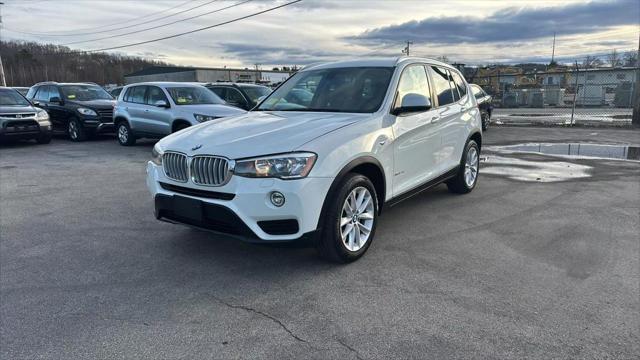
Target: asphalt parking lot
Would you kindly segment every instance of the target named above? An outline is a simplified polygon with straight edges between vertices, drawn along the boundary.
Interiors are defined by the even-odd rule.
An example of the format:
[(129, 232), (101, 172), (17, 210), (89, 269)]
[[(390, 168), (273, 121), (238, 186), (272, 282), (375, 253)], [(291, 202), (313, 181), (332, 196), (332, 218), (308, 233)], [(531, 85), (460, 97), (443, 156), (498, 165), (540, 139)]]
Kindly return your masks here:
[[(560, 160), (587, 167), (589, 176), (557, 182), (522, 181), (499, 175), (480, 175), (478, 187), (469, 196), (450, 195), (443, 184), (400, 204), (382, 215), (373, 245), (362, 259), (350, 265), (328, 264), (317, 258), (312, 248), (253, 245), (188, 228), (156, 221), (145, 185), (145, 165), (154, 142), (142, 142), (133, 148), (120, 147), (112, 137), (76, 144), (57, 137), (50, 145), (16, 144), (0, 148), (0, 297), (1, 303), (0, 358), (110, 358), (316, 358), (321, 359), (464, 358), (637, 358), (640, 350), (640, 162), (606, 160)], [(630, 130), (493, 127), (485, 135), (485, 145), (511, 144), (534, 141), (581, 141), (617, 144), (640, 144), (640, 132)], [(504, 156), (543, 163), (559, 159), (533, 154)]]

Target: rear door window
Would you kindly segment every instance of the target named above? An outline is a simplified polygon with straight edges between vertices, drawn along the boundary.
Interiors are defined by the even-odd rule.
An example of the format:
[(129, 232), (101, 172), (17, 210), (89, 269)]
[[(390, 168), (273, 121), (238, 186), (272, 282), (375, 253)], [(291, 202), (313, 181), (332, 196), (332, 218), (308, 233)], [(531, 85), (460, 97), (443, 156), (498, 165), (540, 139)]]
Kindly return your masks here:
[(444, 106), (452, 103), (455, 101), (451, 86), (451, 81), (449, 80), (449, 76), (447, 70), (436, 66), (430, 66), (429, 68), (433, 81), (433, 85), (438, 101), (439, 106)]
[(210, 87), (212, 88), (208, 88), (212, 91), (222, 99), (226, 101), (226, 91), (224, 87)]
[(448, 69), (446, 70), (449, 81), (450, 86), (452, 90), (453, 97), (455, 102), (459, 101), (461, 98), (461, 96), (452, 76), (452, 72)]
[(61, 100), (61, 96), (57, 86), (50, 86), (49, 88), (49, 92), (48, 97), (49, 95), (49, 100), (55, 97), (56, 97)]
[(456, 86), (461, 98), (463, 98), (467, 93), (467, 89), (466, 84), (461, 75), (454, 71), (451, 71), (451, 72), (455, 85)]
[(126, 94), (125, 95), (125, 101), (128, 102), (142, 104), (146, 103), (145, 102), (145, 98), (146, 86), (136, 86), (128, 89)]
[(49, 102), (49, 86), (41, 86), (38, 90), (35, 96), (35, 99), (39, 101)]

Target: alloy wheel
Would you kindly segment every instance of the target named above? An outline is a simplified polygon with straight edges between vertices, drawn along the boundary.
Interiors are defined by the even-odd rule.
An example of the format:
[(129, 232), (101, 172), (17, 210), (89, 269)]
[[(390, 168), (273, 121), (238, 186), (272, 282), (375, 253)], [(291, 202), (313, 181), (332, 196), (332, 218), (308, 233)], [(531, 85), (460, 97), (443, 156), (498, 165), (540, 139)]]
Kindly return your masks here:
[(76, 122), (74, 121), (70, 121), (68, 125), (68, 129), (69, 135), (72, 139), (77, 139), (78, 137), (78, 126)]
[(129, 135), (127, 127), (124, 125), (120, 125), (118, 129), (118, 138), (122, 144), (127, 143)]
[(465, 164), (464, 177), (465, 183), (469, 188), (473, 187), (477, 177), (478, 171), (479, 161), (478, 150), (474, 147), (470, 147), (467, 153)]
[(342, 208), (339, 227), (342, 241), (346, 248), (350, 251), (354, 252), (363, 248), (369, 239), (375, 219), (375, 210), (373, 197), (367, 188), (360, 186), (353, 189), (346, 198)]

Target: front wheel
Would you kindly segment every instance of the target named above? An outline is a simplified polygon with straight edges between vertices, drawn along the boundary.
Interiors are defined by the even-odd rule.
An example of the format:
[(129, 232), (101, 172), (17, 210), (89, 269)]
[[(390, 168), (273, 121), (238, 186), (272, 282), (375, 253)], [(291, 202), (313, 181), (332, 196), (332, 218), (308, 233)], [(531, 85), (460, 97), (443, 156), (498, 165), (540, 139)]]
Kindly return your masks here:
[(336, 196), (328, 198), (329, 204), (323, 223), (322, 232), (318, 245), (319, 253), (325, 258), (332, 261), (345, 263), (355, 261), (366, 252), (372, 241), (375, 233), (377, 222), (378, 200), (375, 188), (368, 178), (360, 174), (353, 173), (348, 175), (340, 184)]
[(479, 167), (479, 157), (480, 151), (477, 143), (473, 140), (469, 140), (465, 147), (462, 157), (458, 172), (455, 177), (446, 182), (449, 190), (454, 193), (465, 194), (471, 192), (476, 185), (478, 177)]
[(71, 140), (77, 142), (85, 141), (87, 138), (87, 133), (83, 126), (78, 119), (73, 119), (69, 120), (68, 127), (68, 134)]

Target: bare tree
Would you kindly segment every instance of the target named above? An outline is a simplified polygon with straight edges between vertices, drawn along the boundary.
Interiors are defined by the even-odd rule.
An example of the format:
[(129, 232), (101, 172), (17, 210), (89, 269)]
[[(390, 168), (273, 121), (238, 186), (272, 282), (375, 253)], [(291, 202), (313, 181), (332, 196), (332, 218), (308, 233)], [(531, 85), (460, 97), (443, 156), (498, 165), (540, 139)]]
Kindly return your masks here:
[(124, 75), (151, 66), (166, 66), (166, 63), (137, 57), (124, 56), (116, 54), (100, 53), (89, 54), (72, 52), (68, 47), (30, 42), (2, 41), (0, 48), (0, 54), (3, 59), (6, 74), (10, 74), (7, 78), (7, 86), (30, 86), (37, 82), (49, 80), (63, 82), (88, 81), (103, 84), (124, 84)]
[(638, 51), (630, 51), (624, 54), (623, 61), (624, 66), (630, 67), (639, 66), (638, 61)]
[(603, 63), (598, 57), (592, 56), (586, 56), (583, 61), (582, 67), (587, 69), (600, 67)]
[(621, 66), (621, 59), (617, 51), (614, 49), (607, 57), (607, 61), (610, 66), (612, 67), (616, 67)]

